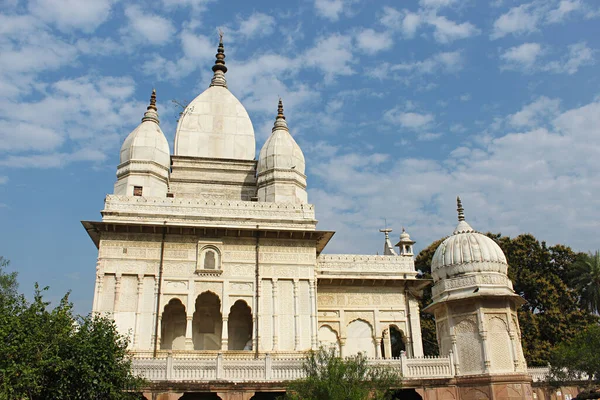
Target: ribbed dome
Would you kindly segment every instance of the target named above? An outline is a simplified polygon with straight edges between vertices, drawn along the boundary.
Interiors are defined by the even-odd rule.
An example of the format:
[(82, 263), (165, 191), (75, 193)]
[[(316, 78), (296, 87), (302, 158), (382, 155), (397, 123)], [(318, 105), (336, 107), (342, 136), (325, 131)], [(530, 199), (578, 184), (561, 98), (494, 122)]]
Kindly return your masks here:
[(256, 146), (253, 125), (247, 112), (238, 99), (228, 90), (225, 75), (227, 71), (223, 43), (221, 38), (213, 68), (214, 75), (209, 88), (194, 99), (184, 110), (177, 126), (175, 138), (174, 154), (180, 156), (246, 160), (254, 160), (256, 155)]
[(462, 215), (462, 207), (459, 200), (459, 223), (451, 236), (444, 240), (439, 246), (434, 254), (431, 265), (433, 280), (436, 282), (441, 279), (445, 279), (464, 274), (482, 272), (494, 272), (506, 275), (508, 266), (506, 258), (499, 245), (490, 238), (485, 235), (475, 231), (464, 219), (464, 215)]
[(170, 148), (168, 142), (159, 125), (158, 115), (155, 104), (155, 92), (153, 92), (151, 103), (143, 117), (141, 124), (136, 127), (128, 136), (125, 140), (121, 148), (120, 155), (120, 164), (130, 161), (136, 160), (145, 161), (152, 161), (164, 167), (169, 168), (170, 164)]
[(301, 174), (305, 174), (305, 159), (301, 149), (289, 132), (283, 113), (283, 106), (280, 99), (279, 106), (279, 113), (276, 119), (271, 135), (267, 140), (260, 151), (257, 169), (258, 174), (271, 169), (281, 169), (294, 170)]

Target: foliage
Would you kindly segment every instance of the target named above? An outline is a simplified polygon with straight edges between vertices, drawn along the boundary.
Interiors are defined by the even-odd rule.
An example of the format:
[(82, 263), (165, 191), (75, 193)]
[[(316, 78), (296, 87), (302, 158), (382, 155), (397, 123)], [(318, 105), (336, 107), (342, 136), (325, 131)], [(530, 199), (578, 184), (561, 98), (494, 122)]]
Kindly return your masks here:
[(73, 315), (72, 307), (67, 294), (54, 309), (43, 298), (43, 293), (47, 288), (41, 289), (36, 285), (33, 301), (28, 303), (22, 295), (2, 293), (0, 304), (0, 399), (123, 399), (136, 398), (130, 390), (136, 390), (143, 382), (132, 376), (125, 337), (119, 335), (113, 321), (97, 316), (77, 317)]
[(365, 357), (361, 354), (343, 359), (337, 356), (334, 349), (327, 350), (322, 348), (315, 352), (310, 352), (302, 366), (306, 377), (291, 384), (288, 389), (288, 393), (285, 398), (291, 400), (354, 400), (373, 399), (377, 400), (392, 399), (393, 393), (392, 388), (397, 389), (402, 385), (399, 375), (390, 368), (381, 366), (369, 366)]
[(554, 379), (560, 382), (580, 380), (584, 379), (588, 381), (589, 387), (600, 383), (600, 355), (597, 353), (600, 348), (600, 325), (594, 324), (577, 333), (570, 339), (561, 343), (554, 348), (551, 355), (551, 374)]
[(587, 254), (583, 253), (579, 254), (568, 275), (569, 282), (579, 295), (579, 301), (581, 306), (593, 313), (598, 314), (600, 310), (600, 252), (597, 250), (594, 254), (590, 253)]
[(18, 287), (17, 280), (17, 272), (8, 273), (3, 270), (10, 265), (10, 261), (6, 259), (2, 256), (0, 256), (0, 298), (11, 298), (16, 296)]
[[(566, 246), (560, 245), (548, 247), (530, 234), (521, 235), (514, 238), (488, 233), (488, 236), (498, 243), (506, 256), (509, 263), (508, 274), (513, 283), (515, 291), (528, 302), (521, 306), (518, 313), (524, 354), (529, 366), (546, 366), (550, 360), (550, 352), (563, 338), (572, 336), (596, 320), (592, 314), (579, 306), (576, 292), (568, 286), (571, 268), (579, 255)], [(415, 263), (416, 267), (426, 274), (430, 273), (433, 254), (441, 241), (436, 241), (418, 255)], [(432, 316), (425, 316), (422, 321), (423, 338), (435, 337), (435, 325), (429, 322)], [(437, 354), (432, 346), (425, 346), (428, 355)], [(430, 291), (426, 293), (429, 297), (423, 300), (423, 304), (430, 304)]]

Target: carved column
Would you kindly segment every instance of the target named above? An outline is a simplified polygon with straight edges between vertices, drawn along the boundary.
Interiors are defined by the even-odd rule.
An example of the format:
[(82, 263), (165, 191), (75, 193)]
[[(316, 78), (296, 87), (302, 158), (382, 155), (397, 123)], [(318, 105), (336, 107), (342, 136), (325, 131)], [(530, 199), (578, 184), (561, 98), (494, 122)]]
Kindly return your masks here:
[(156, 338), (157, 344), (157, 348), (159, 349), (161, 348), (162, 330), (162, 316), (158, 316), (158, 321), (157, 319), (158, 327), (158, 335)]
[(278, 324), (279, 316), (278, 291), (279, 293), (278, 284), (278, 279), (273, 277), (272, 282), (272, 294), (273, 316), (272, 315), (273, 323), (272, 332), (273, 338), (273, 349), (274, 351), (278, 350), (279, 325)]
[(100, 313), (102, 305), (101, 302), (101, 298), (103, 294), (103, 284), (105, 276), (104, 274), (98, 271), (96, 277), (96, 294), (94, 299), (93, 310), (94, 312), (99, 313)]
[(481, 309), (481, 304), (478, 304), (477, 313), (478, 326), (479, 330), (479, 336), (481, 341), (482, 355), (483, 353), (484, 372), (489, 374), (491, 366), (491, 361), (489, 357), (487, 338), (487, 331), (485, 326), (484, 315)]
[(229, 297), (228, 293), (229, 281), (224, 279), (222, 290), (222, 322), (221, 345), (221, 350), (224, 351), (228, 350), (228, 327), (229, 305)]
[(185, 344), (185, 348), (188, 350), (192, 350), (194, 349), (193, 338), (193, 314), (191, 315), (190, 316), (189, 311), (186, 316), (186, 325)]
[(252, 349), (256, 351), (258, 348), (258, 344), (262, 342), (259, 340), (260, 336), (260, 328), (261, 328), (258, 324), (260, 323), (260, 319), (258, 314), (255, 310), (259, 310), (259, 300), (262, 294), (262, 280), (258, 278), (257, 284), (257, 288), (255, 297), (254, 301), (253, 324), (253, 330), (252, 328), (253, 336), (253, 344)]
[(114, 299), (113, 312), (113, 316), (118, 311), (120, 296), (121, 283), (122, 275), (120, 274), (116, 274), (115, 277), (115, 286)]
[(316, 289), (316, 281), (317, 280), (313, 279), (309, 281), (309, 293), (310, 301), (311, 317), (310, 315), (311, 321), (311, 348), (315, 351), (318, 347), (318, 339), (317, 334), (318, 336), (317, 321), (317, 312)]
[(392, 358), (392, 351), (390, 333), (389, 327), (383, 330), (383, 336), (382, 341), (383, 339), (385, 358)]
[[(158, 323), (157, 307), (158, 303), (158, 293), (159, 279), (156, 274), (154, 277), (154, 302), (152, 310), (152, 319), (153, 323), (152, 326), (151, 347), (154, 347), (155, 343), (157, 343), (157, 347), (159, 347), (159, 342), (158, 337), (155, 336), (155, 332), (154, 330)], [(160, 325), (158, 331), (158, 336), (161, 336)]]
[(298, 279), (294, 279), (293, 282), (294, 307), (294, 313), (295, 337), (294, 346), (295, 350), (300, 350), (300, 336), (301, 334), (300, 323), (298, 291), (299, 281)]
[(143, 291), (144, 275), (140, 274), (136, 277), (138, 278), (137, 287), (137, 304), (135, 318), (134, 332), (134, 336), (133, 340), (132, 347), (139, 348), (139, 337), (141, 329), (141, 321), (143, 298)]

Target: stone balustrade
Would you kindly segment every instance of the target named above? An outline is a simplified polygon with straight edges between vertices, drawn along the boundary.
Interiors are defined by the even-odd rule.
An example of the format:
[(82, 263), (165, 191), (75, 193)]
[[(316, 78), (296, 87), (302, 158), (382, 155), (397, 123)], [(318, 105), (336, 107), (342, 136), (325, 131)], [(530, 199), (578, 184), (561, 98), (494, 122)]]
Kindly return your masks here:
[(322, 276), (332, 276), (349, 274), (365, 276), (372, 275), (393, 275), (397, 277), (401, 276), (406, 279), (415, 278), (417, 274), (414, 267), (414, 262), (413, 257), (376, 255), (327, 254), (322, 254), (318, 257), (317, 266), (317, 273)]
[[(207, 354), (200, 357), (192, 357), (170, 353), (153, 358), (148, 354), (139, 353), (134, 356), (132, 366), (134, 374), (140, 375), (150, 381), (194, 381), (198, 382), (219, 380), (234, 382), (258, 382), (262, 381), (273, 382), (289, 381), (302, 378), (303, 374), (303, 358), (280, 355), (261, 355), (256, 359), (252, 353), (246, 354)], [(409, 358), (404, 357), (396, 359), (368, 359), (369, 365), (386, 365), (396, 371), (406, 379), (449, 378), (453, 376), (452, 364), (449, 357), (439, 357)]]
[(529, 367), (527, 372), (531, 375), (533, 382), (539, 382), (546, 381), (548, 377), (550, 372), (550, 368), (548, 367)]
[(104, 222), (122, 222), (133, 221), (151, 223), (162, 223), (167, 216), (170, 222), (188, 225), (233, 226), (244, 226), (255, 227), (258, 222), (264, 228), (272, 227), (279, 228), (287, 227), (309, 229), (315, 230), (316, 224), (314, 206), (310, 204), (283, 204), (277, 203), (219, 199), (201, 198), (166, 198), (107, 195), (102, 213)]

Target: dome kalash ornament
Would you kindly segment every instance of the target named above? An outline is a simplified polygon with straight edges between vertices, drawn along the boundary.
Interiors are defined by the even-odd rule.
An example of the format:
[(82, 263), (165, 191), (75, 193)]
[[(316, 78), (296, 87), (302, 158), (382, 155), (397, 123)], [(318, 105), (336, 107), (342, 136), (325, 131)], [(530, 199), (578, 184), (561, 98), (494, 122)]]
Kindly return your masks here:
[(441, 243), (436, 250), (433, 257), (431, 267), (434, 284), (432, 291), (433, 303), (430, 307), (434, 307), (438, 302), (470, 297), (493, 296), (504, 296), (521, 298), (514, 292), (512, 284), (507, 275), (508, 264), (505, 255), (499, 246), (494, 240), (472, 228), (465, 220), (464, 211), (460, 197), (457, 198), (458, 224), (452, 234)]

